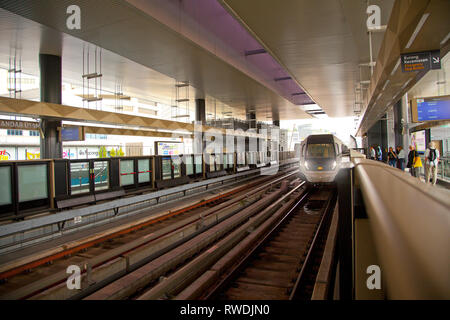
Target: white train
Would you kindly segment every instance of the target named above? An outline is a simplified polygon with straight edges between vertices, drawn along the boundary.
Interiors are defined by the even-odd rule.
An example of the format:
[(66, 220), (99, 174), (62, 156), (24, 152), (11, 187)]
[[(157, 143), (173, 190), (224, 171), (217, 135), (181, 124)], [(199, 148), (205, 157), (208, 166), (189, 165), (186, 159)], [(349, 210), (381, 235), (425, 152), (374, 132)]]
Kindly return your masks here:
[(348, 153), (348, 147), (343, 142), (333, 135), (329, 134), (323, 134), (319, 135), (310, 135), (300, 144), (300, 174), (303, 179), (310, 183), (318, 184), (333, 183), (338, 172), (341, 164), (343, 153)]

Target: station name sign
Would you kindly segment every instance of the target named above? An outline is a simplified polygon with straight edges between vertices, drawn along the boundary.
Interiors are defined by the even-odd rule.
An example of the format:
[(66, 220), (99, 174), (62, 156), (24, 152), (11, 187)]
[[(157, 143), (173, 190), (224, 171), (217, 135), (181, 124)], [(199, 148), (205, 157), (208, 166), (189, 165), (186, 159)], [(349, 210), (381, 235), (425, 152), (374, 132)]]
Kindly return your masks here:
[(5, 129), (17, 129), (34, 130), (38, 130), (41, 123), (37, 122), (22, 121), (10, 120), (0, 120), (0, 128)]
[(401, 59), (402, 71), (405, 72), (426, 71), (430, 70), (439, 69), (441, 68), (440, 54), (440, 50), (435, 50), (429, 51), (424, 52), (414, 53), (401, 54)]

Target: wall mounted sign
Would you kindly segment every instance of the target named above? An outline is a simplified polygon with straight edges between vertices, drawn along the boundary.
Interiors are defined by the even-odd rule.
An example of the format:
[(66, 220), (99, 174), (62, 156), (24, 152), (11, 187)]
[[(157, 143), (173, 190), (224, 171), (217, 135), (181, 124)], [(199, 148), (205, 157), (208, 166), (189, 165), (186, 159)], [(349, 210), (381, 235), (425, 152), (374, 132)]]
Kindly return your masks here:
[(83, 141), (85, 140), (84, 129), (83, 127), (62, 127), (60, 133), (60, 141)]
[(401, 54), (401, 59), (402, 71), (405, 72), (426, 71), (430, 70), (439, 69), (441, 68), (440, 55), (440, 50), (435, 50), (429, 51), (424, 52), (414, 53)]
[(412, 118), (413, 122), (432, 121), (441, 120), (450, 120), (450, 95), (445, 96), (427, 97), (419, 98), (415, 98), (411, 100), (411, 108)]
[(7, 129), (11, 129), (34, 130), (38, 130), (40, 123), (38, 122), (21, 121), (11, 120), (0, 120), (0, 128)]

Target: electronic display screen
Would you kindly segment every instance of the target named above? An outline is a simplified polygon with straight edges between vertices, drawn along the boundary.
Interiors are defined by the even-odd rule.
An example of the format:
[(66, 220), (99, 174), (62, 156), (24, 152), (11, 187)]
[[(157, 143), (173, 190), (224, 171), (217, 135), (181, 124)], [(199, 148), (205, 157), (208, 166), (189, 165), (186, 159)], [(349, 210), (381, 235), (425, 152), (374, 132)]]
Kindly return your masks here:
[(61, 141), (83, 141), (84, 139), (81, 128), (79, 127), (64, 127), (62, 128), (61, 129)]
[(450, 96), (442, 96), (444, 97), (420, 98), (417, 99), (417, 120), (420, 121), (443, 120), (447, 120), (450, 119)]

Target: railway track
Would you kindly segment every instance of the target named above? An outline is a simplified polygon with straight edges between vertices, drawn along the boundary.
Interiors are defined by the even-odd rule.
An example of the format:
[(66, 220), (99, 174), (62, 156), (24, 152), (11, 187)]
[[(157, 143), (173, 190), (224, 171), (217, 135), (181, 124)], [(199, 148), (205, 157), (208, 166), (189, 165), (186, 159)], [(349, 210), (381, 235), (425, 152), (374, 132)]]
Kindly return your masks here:
[[(314, 273), (316, 264), (321, 255), (321, 244), (326, 237), (330, 215), (335, 203), (335, 193), (331, 191), (309, 191), (302, 188), (303, 184), (298, 184), (288, 192), (285, 188), (275, 202), (256, 213), (244, 223), (220, 238), (194, 257), (176, 266), (166, 273), (164, 277), (145, 287), (138, 287), (132, 297), (139, 300), (158, 299), (178, 299), (185, 300), (214, 298), (232, 300), (247, 299), (291, 299), (304, 298), (312, 293), (315, 277)], [(116, 288), (110, 287), (111, 292)]]
[(330, 215), (335, 200), (332, 191), (317, 191), (304, 200), (304, 205), (299, 204), (287, 215), (227, 274), (208, 292), (202, 298), (226, 300), (286, 300), (299, 299), (306, 300), (311, 298), (323, 248), (325, 242)]
[[(58, 255), (45, 257), (45, 261), (31, 269), (23, 269), (29, 266), (20, 266), (9, 271), (12, 278), (0, 285), (0, 299), (22, 299), (26, 298), (51, 299), (79, 299), (93, 292), (118, 278), (123, 276), (151, 260), (213, 226), (228, 217), (260, 200), (263, 194), (274, 185), (289, 177), (295, 176), (296, 172), (287, 173), (249, 183), (219, 197), (198, 205), (190, 206), (135, 226), (112, 235), (80, 246), (78, 251), (70, 250), (59, 252)], [(64, 284), (67, 278), (66, 269), (68, 265), (77, 265), (81, 267), (85, 289), (80, 292), (68, 291)]]

